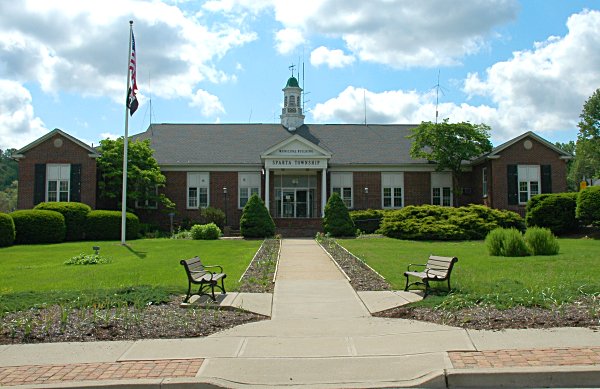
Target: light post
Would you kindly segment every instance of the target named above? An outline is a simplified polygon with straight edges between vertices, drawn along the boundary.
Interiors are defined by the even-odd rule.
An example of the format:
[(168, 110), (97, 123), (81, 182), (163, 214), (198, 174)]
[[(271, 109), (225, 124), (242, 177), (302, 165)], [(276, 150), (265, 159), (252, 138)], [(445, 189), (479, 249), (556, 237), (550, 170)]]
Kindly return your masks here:
[(225, 202), (225, 226), (229, 225), (228, 224), (228, 192), (227, 187), (223, 187), (223, 191)]
[(368, 199), (368, 194), (369, 188), (367, 187), (364, 188), (365, 201), (366, 205), (365, 209), (368, 209), (369, 208)]

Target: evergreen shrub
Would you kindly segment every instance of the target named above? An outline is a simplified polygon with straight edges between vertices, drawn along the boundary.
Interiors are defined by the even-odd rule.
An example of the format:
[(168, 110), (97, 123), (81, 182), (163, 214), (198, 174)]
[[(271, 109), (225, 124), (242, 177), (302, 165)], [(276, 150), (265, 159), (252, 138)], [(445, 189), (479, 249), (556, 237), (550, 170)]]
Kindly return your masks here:
[(350, 216), (357, 229), (359, 229), (362, 233), (371, 234), (376, 232), (380, 227), (385, 211), (379, 210), (367, 209), (369, 210), (358, 210), (350, 211)]
[(201, 216), (204, 221), (204, 224), (208, 224), (213, 223), (218, 226), (221, 230), (224, 228), (226, 219), (225, 214), (222, 210), (217, 208), (212, 207), (208, 207), (201, 210)]
[(529, 249), (521, 232), (515, 228), (498, 228), (491, 231), (487, 236), (485, 240), (486, 246), (490, 255), (494, 256), (517, 257), (529, 255)]
[(60, 212), (45, 210), (21, 210), (15, 211), (10, 214), (14, 222), (16, 235), (15, 236), (15, 243), (20, 244), (55, 243), (64, 241), (66, 229), (65, 220), (64, 216)]
[(240, 229), (241, 235), (247, 238), (261, 238), (272, 237), (275, 233), (275, 224), (264, 203), (259, 196), (255, 194), (250, 197), (244, 208), (240, 221)]
[(92, 210), (87, 204), (76, 202), (45, 202), (36, 205), (34, 209), (39, 210), (47, 210), (59, 212), (64, 216), (66, 228), (65, 241), (74, 241), (83, 240), (84, 236), (84, 226), (87, 214)]
[(583, 225), (589, 225), (600, 226), (600, 186), (592, 186), (580, 191), (577, 199), (576, 216)]
[(559, 244), (557, 239), (548, 228), (530, 227), (525, 233), (524, 238), (533, 256), (534, 255), (556, 255), (559, 251)]
[(502, 256), (504, 251), (504, 243), (505, 229), (501, 228), (496, 228), (487, 235), (485, 239), (485, 243), (488, 250), (489, 255), (494, 256)]
[[(85, 240), (119, 240), (121, 237), (121, 211), (99, 210), (93, 210), (87, 215), (85, 225)], [(126, 212), (126, 239), (129, 240), (137, 239), (139, 233), (140, 225), (139, 219), (135, 214)]]
[(423, 240), (473, 240), (484, 239), (489, 232), (499, 227), (512, 228), (522, 231), (526, 228), (523, 219), (515, 212), (492, 209), (482, 205), (471, 205), (457, 208), (428, 205), (421, 206), (409, 206), (395, 211), (385, 212), (379, 232), (387, 236), (400, 239)]
[(15, 240), (15, 225), (13, 220), (11, 216), (4, 213), (0, 213), (0, 247), (4, 247), (9, 246), (13, 244)]
[(541, 227), (550, 229), (555, 234), (559, 234), (569, 232), (577, 229), (579, 224), (576, 218), (576, 210), (578, 193), (558, 193), (554, 194), (542, 194), (534, 196), (527, 202), (525, 220), (528, 227)]
[(215, 240), (219, 238), (222, 234), (221, 229), (214, 223), (208, 223), (210, 224), (198, 225), (193, 225), (190, 231), (192, 239), (197, 240)]
[(333, 193), (328, 200), (324, 210), (324, 217), (323, 224), (324, 232), (336, 237), (347, 236), (355, 236), (356, 232), (356, 228), (344, 203), (338, 193)]

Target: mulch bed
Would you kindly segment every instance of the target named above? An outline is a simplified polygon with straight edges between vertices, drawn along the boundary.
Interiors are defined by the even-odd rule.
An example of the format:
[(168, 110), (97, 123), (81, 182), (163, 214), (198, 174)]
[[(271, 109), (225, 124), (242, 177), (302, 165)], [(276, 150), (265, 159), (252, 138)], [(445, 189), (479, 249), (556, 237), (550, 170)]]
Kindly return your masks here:
[[(422, 307), (403, 306), (374, 314), (379, 317), (411, 319), (472, 329), (498, 330), (507, 329), (573, 327), (579, 327), (600, 328), (600, 297), (587, 297), (570, 304), (564, 304), (553, 309), (545, 309), (537, 307), (525, 307), (521, 306), (500, 310), (493, 307), (481, 306), (451, 310)], [(334, 239), (324, 238), (321, 243), (330, 254), (344, 270), (351, 280), (351, 284), (357, 291), (380, 290), (392, 289), (389, 284), (362, 262), (350, 254), (336, 243)]]
[[(0, 344), (112, 340), (131, 340), (157, 338), (181, 338), (205, 336), (243, 324), (268, 319), (264, 316), (239, 310), (194, 307), (180, 308), (183, 296), (172, 296), (169, 303), (142, 307), (128, 306), (116, 308), (98, 308), (78, 309), (55, 305), (45, 308), (38, 308), (3, 314), (0, 318)], [(240, 291), (264, 293), (273, 291), (273, 276), (279, 250), (279, 241), (274, 239), (265, 241), (246, 272), (240, 286)]]

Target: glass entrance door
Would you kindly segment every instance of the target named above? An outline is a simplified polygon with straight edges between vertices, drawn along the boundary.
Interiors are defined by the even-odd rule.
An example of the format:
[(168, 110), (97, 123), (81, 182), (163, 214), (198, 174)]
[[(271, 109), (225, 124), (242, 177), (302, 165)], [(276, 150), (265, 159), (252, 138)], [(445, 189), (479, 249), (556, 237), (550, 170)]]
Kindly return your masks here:
[(314, 201), (315, 201), (316, 175), (282, 175), (276, 177), (275, 186), (275, 200), (273, 216), (281, 218), (308, 218), (315, 217), (316, 211)]
[(309, 217), (308, 210), (308, 191), (306, 190), (297, 190), (296, 193), (296, 217), (299, 218), (304, 218)]
[(295, 217), (295, 212), (296, 194), (294, 190), (288, 191), (284, 190), (282, 197), (282, 217), (291, 218)]

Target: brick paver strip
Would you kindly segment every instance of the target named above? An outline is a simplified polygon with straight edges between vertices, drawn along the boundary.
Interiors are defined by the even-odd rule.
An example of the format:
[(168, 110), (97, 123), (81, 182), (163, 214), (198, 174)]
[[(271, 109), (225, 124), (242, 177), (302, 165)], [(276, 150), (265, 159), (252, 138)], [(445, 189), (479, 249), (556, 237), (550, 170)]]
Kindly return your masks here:
[(469, 351), (454, 351), (448, 352), (451, 361), (454, 368), (462, 369), (467, 368), (521, 367), (540, 366), (563, 366), (586, 365), (600, 365), (600, 347), (588, 347), (586, 348), (559, 348), (537, 349), (511, 350)]
[(33, 365), (9, 367), (0, 367), (0, 386), (7, 385), (27, 385), (62, 382), (62, 381), (104, 380), (135, 379), (158, 378), (187, 377), (195, 377), (204, 359), (176, 359), (174, 360), (155, 360), (102, 363), (69, 364), (59, 365)]

